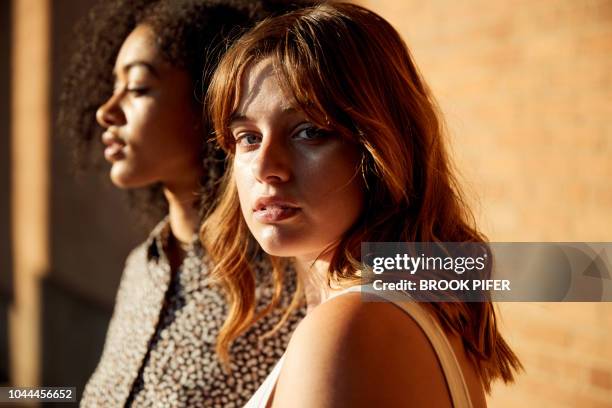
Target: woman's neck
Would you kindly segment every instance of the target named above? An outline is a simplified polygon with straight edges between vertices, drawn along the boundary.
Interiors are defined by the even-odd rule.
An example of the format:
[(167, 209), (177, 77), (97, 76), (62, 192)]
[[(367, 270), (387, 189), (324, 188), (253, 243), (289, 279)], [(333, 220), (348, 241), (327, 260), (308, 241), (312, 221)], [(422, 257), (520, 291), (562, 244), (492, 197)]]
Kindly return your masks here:
[(307, 306), (308, 313), (317, 306), (332, 297), (343, 289), (337, 288), (331, 288), (328, 283), (328, 273), (330, 262), (324, 255), (313, 260), (312, 258), (295, 258), (295, 267), (298, 278), (304, 290)]
[(164, 194), (168, 202), (169, 208), (169, 224), (173, 235), (179, 242), (188, 244), (192, 242), (193, 236), (196, 232), (198, 228), (199, 220), (198, 198), (197, 191), (198, 185), (197, 180), (187, 180), (164, 185)]

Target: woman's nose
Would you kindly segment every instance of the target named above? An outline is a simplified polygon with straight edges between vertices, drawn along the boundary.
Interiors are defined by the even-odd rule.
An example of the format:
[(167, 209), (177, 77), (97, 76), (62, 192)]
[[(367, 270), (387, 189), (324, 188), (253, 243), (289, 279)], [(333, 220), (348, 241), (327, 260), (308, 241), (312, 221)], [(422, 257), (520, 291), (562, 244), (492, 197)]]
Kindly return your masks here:
[(119, 99), (117, 94), (113, 94), (108, 100), (97, 109), (96, 114), (96, 119), (99, 125), (105, 128), (112, 126), (119, 126), (125, 122), (125, 118), (122, 110), (118, 103), (118, 99)]
[(257, 151), (256, 155), (251, 164), (251, 169), (256, 179), (261, 182), (274, 184), (288, 181), (291, 176), (291, 155), (288, 147), (278, 140), (268, 141), (264, 141)]

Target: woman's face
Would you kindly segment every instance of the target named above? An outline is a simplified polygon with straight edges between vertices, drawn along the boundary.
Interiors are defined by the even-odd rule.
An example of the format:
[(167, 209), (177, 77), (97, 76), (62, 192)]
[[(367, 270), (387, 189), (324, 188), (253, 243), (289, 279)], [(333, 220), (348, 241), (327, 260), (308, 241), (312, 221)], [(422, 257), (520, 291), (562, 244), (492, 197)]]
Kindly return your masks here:
[(230, 124), (230, 129), (235, 141), (235, 154), (233, 166), (233, 176), (236, 184), (242, 211), (249, 229), (265, 251), (272, 255), (312, 260), (321, 255), (327, 257), (332, 252), (324, 252), (335, 246), (344, 233), (356, 220), (361, 213), (364, 200), (359, 169), (360, 155), (357, 146), (342, 139), (337, 135), (322, 131), (309, 121), (303, 112), (299, 110), (291, 97), (283, 92), (274, 74), (271, 61), (265, 60), (253, 65), (246, 71), (241, 86), (243, 96)]
[(191, 79), (186, 71), (172, 66), (162, 59), (155, 41), (154, 33), (148, 26), (140, 25), (126, 38), (118, 54), (114, 70), (115, 81), (114, 94), (96, 111), (97, 122), (106, 129), (101, 138), (105, 146), (104, 156), (112, 165), (110, 176), (113, 183), (122, 188), (142, 187), (157, 182), (171, 184), (198, 177), (200, 170), (199, 156), (201, 140), (199, 115), (193, 102), (193, 88)]

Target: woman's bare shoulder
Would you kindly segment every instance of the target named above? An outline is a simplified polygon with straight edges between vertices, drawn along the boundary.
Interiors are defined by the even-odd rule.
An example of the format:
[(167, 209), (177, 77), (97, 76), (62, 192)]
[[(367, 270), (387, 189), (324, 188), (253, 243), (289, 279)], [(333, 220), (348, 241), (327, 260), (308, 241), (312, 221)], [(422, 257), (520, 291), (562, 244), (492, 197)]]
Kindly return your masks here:
[(350, 293), (332, 299), (314, 309), (298, 327), (290, 342), (275, 393), (273, 406), (309, 407), (314, 406), (328, 407), (345, 406), (357, 407), (376, 406), (450, 406), (444, 378), (431, 345), (417, 324), (404, 312), (392, 304), (384, 302), (362, 302), (360, 293)]

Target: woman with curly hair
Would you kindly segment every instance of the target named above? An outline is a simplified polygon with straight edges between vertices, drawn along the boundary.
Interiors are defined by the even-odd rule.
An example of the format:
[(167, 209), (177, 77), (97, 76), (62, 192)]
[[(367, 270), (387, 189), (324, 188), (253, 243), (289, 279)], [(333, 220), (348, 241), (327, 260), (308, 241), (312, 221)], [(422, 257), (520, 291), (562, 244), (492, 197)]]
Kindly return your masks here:
[[(284, 2), (191, 0), (132, 1), (101, 2), (80, 27), (81, 41), (79, 52), (75, 53), (64, 87), (59, 125), (65, 136), (76, 142), (81, 161), (89, 162), (91, 145), (104, 147), (104, 158), (111, 164), (110, 177), (113, 183), (123, 189), (144, 189), (150, 193), (147, 202), (141, 200), (141, 210), (155, 216), (159, 210), (168, 214), (153, 230), (146, 241), (131, 252), (126, 262), (101, 359), (83, 394), (81, 406), (239, 406), (245, 403), (282, 354), (293, 328), (302, 315), (299, 310), (287, 319), (282, 313), (274, 313), (237, 337), (230, 352), (234, 362), (225, 368), (216, 357), (214, 344), (227, 310), (222, 291), (210, 278), (206, 258), (196, 233), (202, 217), (215, 198), (215, 186), (224, 169), (224, 157), (207, 142), (210, 132), (208, 124), (202, 121), (201, 92), (207, 87), (210, 75), (231, 39), (263, 17), (297, 7)], [(280, 299), (287, 306), (290, 292), (274, 293), (267, 279), (269, 266), (252, 258), (253, 267), (257, 270), (257, 291), (262, 300)]]
[(231, 310), (218, 338), (218, 353), (226, 359), (229, 343), (257, 320), (252, 267), (240, 257), (256, 241), (269, 256), (279, 286), (286, 261), (294, 265), (308, 305), (308, 313), (295, 332), (283, 357), (247, 406), (252, 407), (485, 407), (485, 392), (495, 378), (511, 382), (520, 363), (498, 331), (491, 302), (416, 302), (407, 293), (386, 302), (362, 302), (358, 292), (368, 287), (356, 285), (363, 276), (360, 260), (362, 242), (471, 242), (489, 248), (461, 198), (446, 151), (441, 122), (434, 101), (399, 34), (386, 20), (364, 8), (353, 4), (329, 2), (267, 20), (235, 42), (223, 58), (211, 82), (207, 101), (219, 144), (231, 155), (218, 205), (201, 229), (201, 237), (216, 266), (212, 273), (224, 284), (231, 300)]

